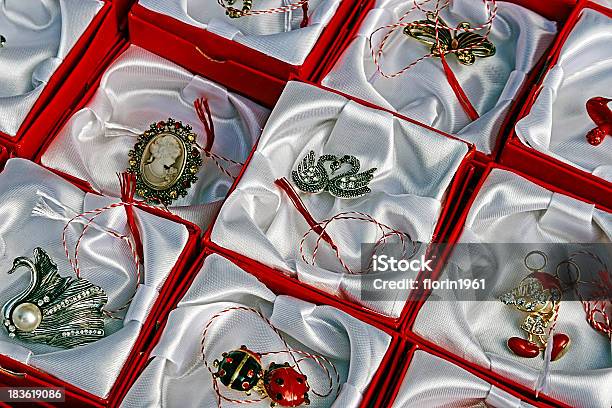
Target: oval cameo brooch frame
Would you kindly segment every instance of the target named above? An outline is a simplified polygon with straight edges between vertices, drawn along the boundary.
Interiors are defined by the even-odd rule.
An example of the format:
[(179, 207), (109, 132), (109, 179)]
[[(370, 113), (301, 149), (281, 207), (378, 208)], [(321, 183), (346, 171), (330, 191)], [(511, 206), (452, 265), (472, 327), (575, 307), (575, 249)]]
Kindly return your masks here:
[(202, 164), (202, 159), (196, 143), (196, 134), (192, 132), (192, 127), (170, 118), (166, 121), (162, 121), (150, 125), (150, 129), (139, 136), (138, 141), (129, 153), (129, 166), (127, 171), (136, 176), (136, 193), (147, 202), (154, 204), (170, 205), (177, 198), (186, 196), (188, 188), (198, 180), (197, 174)]

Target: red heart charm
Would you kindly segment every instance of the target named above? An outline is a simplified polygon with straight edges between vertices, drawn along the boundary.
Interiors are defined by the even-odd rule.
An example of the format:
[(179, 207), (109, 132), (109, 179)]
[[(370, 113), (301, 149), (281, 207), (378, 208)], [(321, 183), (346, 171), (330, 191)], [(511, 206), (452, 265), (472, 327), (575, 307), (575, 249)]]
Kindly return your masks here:
[(540, 349), (536, 344), (529, 341), (525, 339), (517, 337), (512, 337), (507, 341), (507, 345), (510, 350), (517, 355), (526, 358), (533, 358), (539, 355)]
[(571, 340), (568, 335), (562, 333), (558, 333), (553, 336), (553, 345), (551, 355), (551, 361), (555, 361), (559, 359), (563, 356), (570, 346)]

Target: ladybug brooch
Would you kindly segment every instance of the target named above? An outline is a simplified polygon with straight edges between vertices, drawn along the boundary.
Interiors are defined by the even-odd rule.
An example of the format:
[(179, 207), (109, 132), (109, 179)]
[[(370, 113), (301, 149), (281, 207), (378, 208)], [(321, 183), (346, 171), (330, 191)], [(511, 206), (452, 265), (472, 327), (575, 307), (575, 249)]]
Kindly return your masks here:
[(237, 350), (233, 350), (222, 354), (222, 359), (213, 361), (213, 366), (218, 370), (212, 375), (225, 386), (236, 391), (243, 392), (249, 396), (253, 390), (271, 401), (271, 406), (296, 407), (310, 404), (308, 395), (309, 387), (306, 376), (287, 363), (280, 365), (272, 362), (266, 371), (262, 368), (261, 355), (250, 350), (244, 345)]

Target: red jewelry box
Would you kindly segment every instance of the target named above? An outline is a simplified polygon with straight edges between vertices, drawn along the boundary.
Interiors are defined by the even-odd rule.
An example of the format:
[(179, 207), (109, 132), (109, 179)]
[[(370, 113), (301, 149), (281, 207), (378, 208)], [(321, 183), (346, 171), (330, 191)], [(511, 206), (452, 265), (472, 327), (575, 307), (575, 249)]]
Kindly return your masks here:
[[(45, 372), (12, 359), (0, 354), (0, 385), (12, 387), (57, 387), (65, 389), (66, 395), (65, 403), (69, 406), (84, 406), (91, 407), (118, 406), (123, 390), (134, 382), (137, 377), (136, 371), (138, 367), (136, 363), (149, 343), (157, 328), (158, 321), (168, 314), (177, 281), (181, 281), (185, 272), (190, 266), (199, 254), (201, 232), (198, 227), (160, 209), (144, 207), (135, 202), (135, 207), (141, 210), (184, 226), (188, 233), (188, 238), (181, 252), (177, 262), (172, 269), (162, 287), (157, 298), (140, 330), (137, 341), (133, 344), (131, 352), (113, 386), (104, 399), (96, 396)], [(138, 236), (137, 227), (130, 210), (126, 206), (128, 224), (134, 236)], [(4, 166), (6, 157), (4, 148), (0, 146), (0, 166)], [(79, 183), (72, 183), (86, 192), (93, 193), (90, 189)], [(39, 406), (52, 406), (41, 402)], [(73, 181), (67, 177), (67, 181)]]
[[(292, 282), (317, 293), (322, 296), (332, 299), (345, 307), (341, 310), (352, 309), (355, 316), (362, 320), (374, 325), (379, 324), (394, 329), (398, 329), (409, 315), (414, 302), (407, 301), (399, 318), (395, 318), (383, 315), (376, 312), (343, 299), (334, 296), (320, 289), (292, 278), (282, 271), (277, 270), (262, 263), (219, 245), (211, 240), (211, 234), (216, 218), (204, 235), (204, 245), (227, 257), (247, 271), (255, 275), (266, 274), (278, 282)], [(458, 169), (449, 187), (443, 202), (442, 209), (433, 236), (432, 243), (440, 242), (451, 226), (447, 221), (459, 210), (457, 203), (462, 194), (473, 171), (472, 159), (475, 151), (472, 145)], [(376, 106), (368, 102), (316, 84), (312, 85), (343, 96), (367, 107), (388, 112), (399, 118), (436, 132), (452, 139), (459, 140), (455, 137), (444, 133), (399, 114)], [(257, 148), (256, 144), (228, 194), (231, 195), (247, 169), (253, 154)]]
[[(608, 208), (612, 207), (612, 183), (547, 155), (524, 144), (519, 139), (512, 124), (505, 147), (500, 158), (500, 163), (538, 178), (548, 183), (556, 185), (589, 201), (595, 201)], [(527, 116), (542, 88), (542, 84), (546, 75), (558, 60), (563, 46), (582, 13), (587, 8), (595, 10), (612, 18), (612, 10), (598, 4), (585, 0), (580, 0), (576, 8), (569, 17), (563, 30), (559, 35), (550, 53), (547, 57), (542, 71), (535, 84), (531, 89), (526, 101), (518, 116), (519, 119)]]
[[(133, 43), (149, 50), (165, 58), (184, 66), (197, 64), (208, 72), (208, 77), (216, 82), (225, 83), (230, 70), (238, 79), (235, 90), (268, 107), (273, 106), (288, 80), (292, 78), (309, 79), (315, 76), (322, 68), (326, 59), (331, 55), (330, 51), (344, 40), (348, 32), (353, 26), (352, 20), (362, 13), (368, 1), (354, 0), (345, 0), (340, 3), (333, 17), (324, 29), (310, 53), (302, 65), (292, 65), (236, 42), (197, 27), (189, 25), (166, 15), (154, 12), (137, 3), (133, 6), (129, 16), (130, 33)], [(162, 40), (158, 37), (163, 31), (171, 33), (170, 42)]]
[(445, 355), (425, 345), (420, 345), (407, 340), (405, 344), (405, 359), (397, 370), (397, 375), (395, 384), (388, 389), (386, 393), (381, 393), (373, 406), (382, 407), (382, 406), (391, 407), (398, 396), (401, 387), (404, 381), (410, 381), (410, 377), (406, 376), (417, 351), (421, 351), (442, 359), (464, 370), (482, 380), (489, 383), (494, 387), (508, 394), (513, 397), (537, 407), (546, 408), (565, 406), (556, 403), (530, 398), (523, 395), (515, 388), (488, 376), (470, 366), (449, 358)]
[[(173, 309), (185, 295), (203, 264), (207, 256), (214, 254), (221, 255), (254, 276), (277, 295), (287, 295), (318, 305), (327, 305), (338, 309), (360, 320), (360, 315), (351, 308), (347, 308), (343, 303), (304, 286), (291, 279), (281, 280), (263, 270), (248, 270), (249, 264), (235, 260), (210, 248), (205, 248), (197, 260), (193, 262), (191, 267), (177, 287), (169, 301)], [(387, 374), (400, 370), (404, 359), (404, 341), (400, 335), (378, 322), (365, 322), (392, 336), (390, 345), (377, 371), (364, 394), (360, 408), (373, 407), (374, 400), (382, 394), (380, 390), (386, 390), (397, 379)], [(134, 364), (134, 372), (136, 376), (143, 371), (149, 362), (151, 353), (157, 344), (162, 334), (167, 321), (167, 313), (158, 320), (155, 334), (151, 339), (147, 347), (141, 354), (140, 358)], [(123, 388), (121, 394), (123, 398), (130, 388), (131, 382)]]
[[(50, 133), (66, 112), (79, 96), (79, 90), (83, 88), (83, 78), (103, 62), (108, 50), (120, 39), (119, 24), (119, 13), (120, 7), (126, 7), (126, 0), (114, 0), (105, 3), (83, 34), (75, 44), (61, 65), (54, 73), (21, 125), (17, 134), (13, 136), (0, 132), (0, 138), (7, 147), (11, 149), (29, 134), (42, 135)], [(91, 49), (98, 49), (102, 52), (90, 52)], [(23, 157), (27, 157), (29, 152), (23, 151)], [(87, 51), (87, 58), (83, 57)]]
[[(523, 101), (531, 89), (533, 82), (537, 80), (544, 65), (547, 52), (531, 70), (514, 99), (497, 135), (496, 144), (491, 155), (476, 150), (475, 159), (485, 163), (497, 159), (502, 152), (508, 132), (514, 125), (517, 116), (523, 105)], [(558, 23), (559, 30), (557, 35), (561, 34), (563, 27), (574, 8), (577, 0), (551, 0), (546, 2), (527, 0), (504, 0), (510, 3), (515, 3)], [(368, 12), (374, 5), (375, 1), (368, 1), (362, 12), (352, 23), (342, 43), (334, 48), (325, 62), (325, 67), (313, 78), (314, 82), (321, 84), (324, 78), (328, 75), (358, 32), (361, 25), (364, 21)], [(553, 42), (550, 52), (555, 47)]]
[[(533, 390), (513, 380), (467, 360), (420, 336), (412, 331), (417, 315), (426, 301), (429, 293), (422, 293), (419, 298), (415, 299), (413, 311), (407, 319), (402, 329), (403, 334), (406, 339), (433, 354), (448, 360), (491, 383), (508, 391), (509, 389), (518, 391), (523, 398), (533, 405), (540, 407), (558, 406), (563, 407), (569, 407), (569, 405), (554, 399), (544, 394), (536, 395)], [(453, 244), (458, 242), (463, 232), (466, 219), (479, 191), (485, 182), (490, 172), (494, 169), (498, 169), (510, 171), (555, 193), (560, 193), (575, 199), (583, 199), (556, 186), (539, 180), (533, 177), (501, 165), (493, 163), (486, 164), (474, 162), (472, 179), (468, 182), (469, 186), (466, 190), (464, 195), (460, 198), (462, 211), (450, 222), (454, 225), (445, 240), (448, 244), (448, 251), (443, 256), (442, 261), (429, 277), (438, 280)], [(610, 212), (611, 209), (598, 203), (586, 200), (590, 204), (594, 204), (596, 208)]]

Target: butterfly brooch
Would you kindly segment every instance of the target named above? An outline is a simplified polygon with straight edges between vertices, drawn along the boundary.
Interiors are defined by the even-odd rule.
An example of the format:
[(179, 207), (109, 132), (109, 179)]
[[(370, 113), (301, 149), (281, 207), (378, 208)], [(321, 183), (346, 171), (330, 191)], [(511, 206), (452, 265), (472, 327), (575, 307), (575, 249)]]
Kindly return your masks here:
[(251, 11), (252, 7), (253, 0), (242, 0), (242, 8), (240, 9), (231, 6), (235, 4), (237, 0), (228, 0), (229, 7), (226, 8), (226, 14), (231, 18), (239, 18), (245, 15)]
[[(471, 31), (471, 26), (468, 22), (463, 22), (458, 25), (455, 33), (438, 15), (437, 20), (437, 36), (436, 33), (436, 15), (433, 13), (427, 13), (427, 19), (415, 21), (406, 26), (403, 31), (405, 35), (414, 38), (426, 45), (431, 46), (430, 52), (433, 56), (438, 57), (451, 53), (455, 54), (459, 62), (464, 65), (471, 65), (476, 61), (476, 57), (486, 58), (495, 55), (496, 51), (495, 45), (485, 37)], [(436, 41), (436, 37), (440, 44)]]
[(360, 166), (360, 161), (354, 156), (346, 155), (339, 157), (332, 155), (323, 155), (317, 161), (314, 151), (310, 151), (302, 160), (298, 165), (297, 170), (292, 171), (292, 178), (295, 184), (301, 191), (316, 194), (325, 191), (338, 198), (348, 199), (360, 197), (372, 191), (368, 186), (369, 182), (374, 178), (375, 167), (359, 174)]

